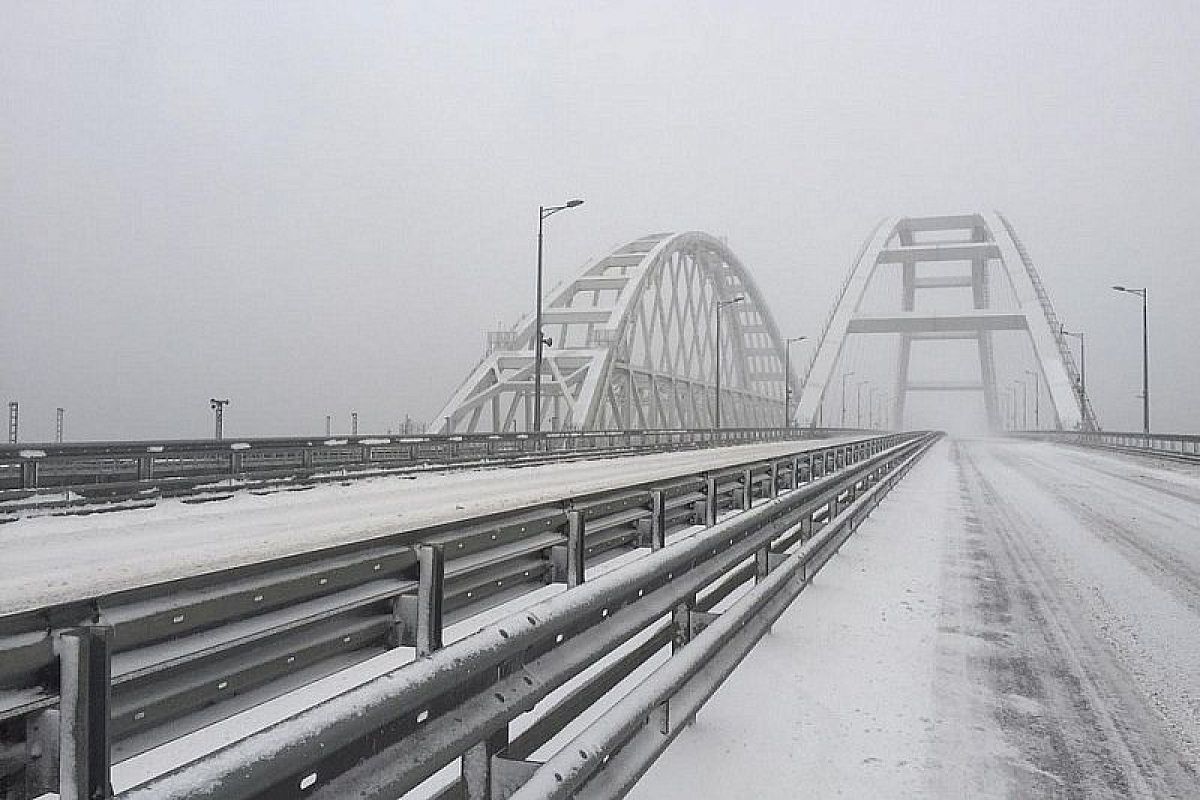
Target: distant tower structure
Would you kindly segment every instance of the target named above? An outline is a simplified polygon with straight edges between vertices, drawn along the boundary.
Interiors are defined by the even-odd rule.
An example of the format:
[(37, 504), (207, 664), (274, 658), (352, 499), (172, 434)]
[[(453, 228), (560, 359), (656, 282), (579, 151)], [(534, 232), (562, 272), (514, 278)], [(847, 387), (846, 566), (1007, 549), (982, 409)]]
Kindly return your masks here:
[(331, 435), (331, 415), (326, 415), (325, 420), (325, 434), (327, 437)]
[(56, 410), (56, 430), (55, 439), (56, 443), (62, 443), (64, 434), (64, 408), (58, 407)]
[(230, 399), (221, 399), (211, 398), (210, 405), (214, 412), (214, 439), (218, 441), (223, 440), (223, 418), (224, 408), (230, 403)]
[(352, 419), (352, 435), (357, 437), (358, 433), (358, 413), (353, 411), (351, 415)]
[(8, 440), (8, 444), (16, 444), (18, 440), (19, 407), (17, 401), (10, 401), (8, 405), (9, 409)]

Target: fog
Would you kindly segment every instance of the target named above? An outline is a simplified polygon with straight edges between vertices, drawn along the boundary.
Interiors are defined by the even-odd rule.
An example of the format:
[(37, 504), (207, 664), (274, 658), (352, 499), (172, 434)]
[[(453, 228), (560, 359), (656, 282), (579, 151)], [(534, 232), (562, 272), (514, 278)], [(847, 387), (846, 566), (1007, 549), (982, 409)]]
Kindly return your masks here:
[[(22, 441), (52, 439), (56, 406), (66, 408), (66, 439), (197, 437), (211, 433), (210, 397), (228, 397), (227, 436), (317, 434), (332, 414), (335, 432), (348, 432), (352, 410), (369, 433), (433, 416), (483, 353), (485, 330), (511, 324), (532, 306), (537, 206), (581, 196), (587, 204), (547, 221), (546, 264), (549, 285), (617, 245), (653, 231), (702, 230), (723, 237), (752, 272), (786, 336), (817, 335), (847, 267), (873, 226), (884, 216), (1001, 210), (1028, 247), (1063, 323), (1087, 334), (1087, 384), (1104, 428), (1140, 429), (1140, 306), (1110, 284), (1149, 287), (1152, 426), (1161, 431), (1200, 431), (1195, 229), (1200, 215), (1200, 6), (1194, 3), (889, 3), (838, 1), (802, 3), (493, 3), (448, 10), (439, 4), (5, 3), (0, 50), (0, 401), (20, 401)], [(953, 394), (919, 413), (922, 422), (957, 411)]]

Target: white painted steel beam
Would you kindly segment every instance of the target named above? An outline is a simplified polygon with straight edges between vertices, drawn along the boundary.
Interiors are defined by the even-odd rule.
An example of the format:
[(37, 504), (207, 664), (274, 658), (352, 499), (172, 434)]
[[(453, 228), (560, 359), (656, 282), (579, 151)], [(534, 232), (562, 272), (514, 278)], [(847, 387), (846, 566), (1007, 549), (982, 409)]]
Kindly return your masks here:
[(889, 314), (859, 315), (850, 320), (848, 333), (936, 333), (952, 331), (1018, 330), (1026, 329), (1026, 316), (1019, 313), (991, 312), (974, 312), (957, 315), (939, 315), (916, 312), (898, 312)]
[(981, 259), (999, 258), (1000, 252), (994, 243), (953, 243), (949, 244), (929, 244), (894, 247), (880, 251), (876, 263), (934, 262), (941, 261), (971, 261)]

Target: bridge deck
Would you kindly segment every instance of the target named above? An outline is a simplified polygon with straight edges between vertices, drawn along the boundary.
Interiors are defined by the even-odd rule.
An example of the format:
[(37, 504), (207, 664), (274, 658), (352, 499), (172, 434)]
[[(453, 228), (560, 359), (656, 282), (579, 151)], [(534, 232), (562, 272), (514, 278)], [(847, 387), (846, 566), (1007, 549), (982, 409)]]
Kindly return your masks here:
[(639, 784), (635, 798), (754, 797), (1200, 797), (1200, 488), (1200, 468), (1166, 465), (1046, 444), (968, 440), (941, 442), (878, 509)]
[(618, 486), (658, 480), (683, 472), (717, 469), (747, 460), (771, 457), (863, 438), (847, 436), (827, 439), (745, 445), (527, 467), (358, 480), (344, 485), (321, 485), (304, 492), (260, 496), (242, 492), (220, 502), (191, 505), (175, 500), (161, 502), (153, 508), (87, 516), (26, 518), (0, 526), (0, 551), (5, 569), (0, 570), (0, 613), (69, 601), (208, 572), (556, 500)]

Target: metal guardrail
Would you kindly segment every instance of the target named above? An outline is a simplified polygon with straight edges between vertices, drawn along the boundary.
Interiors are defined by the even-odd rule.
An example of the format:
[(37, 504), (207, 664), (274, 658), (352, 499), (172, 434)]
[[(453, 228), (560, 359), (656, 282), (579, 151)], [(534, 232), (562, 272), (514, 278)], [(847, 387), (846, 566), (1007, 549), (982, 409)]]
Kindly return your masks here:
[(1190, 434), (1164, 434), (1129, 432), (1019, 431), (1008, 434), (1019, 438), (1034, 439), (1098, 448), (1196, 463), (1200, 462), (1200, 435)]
[(686, 473), (652, 484), (638, 484), (473, 519), (0, 617), (0, 785), (13, 797), (28, 797), (61, 784), (58, 754), (79, 746), (78, 736), (65, 745), (61, 732), (71, 730), (56, 708), (79, 675), (64, 673), (63, 644), (69, 631), (107, 631), (107, 635), (84, 637), (90, 652), (102, 654), (111, 678), (92, 689), (112, 699), (103, 738), (120, 743), (126, 756), (186, 732), (202, 709), (206, 725), (218, 710), (226, 716), (295, 686), (292, 677), (302, 669), (309, 681), (402, 644), (414, 645), (420, 654), (438, 649), (442, 624), (555, 580), (574, 585), (582, 581), (584, 561), (616, 548), (661, 546), (667, 531), (697, 523), (715, 524), (720, 509), (750, 507), (756, 497), (774, 497), (782, 486), (802, 484), (911, 437), (893, 434), (796, 449), (792, 456), (755, 460), (710, 472)]
[(336, 437), (332, 438), (257, 438), (233, 440), (194, 440), (0, 445), (0, 515), (38, 506), (59, 507), (104, 502), (138, 500), (151, 503), (156, 496), (174, 496), (285, 484), (291, 485), (407, 471), (433, 466), (469, 466), (484, 463), (534, 463), (586, 456), (818, 438), (863, 432), (852, 429), (778, 429), (586, 431), (498, 434)]

